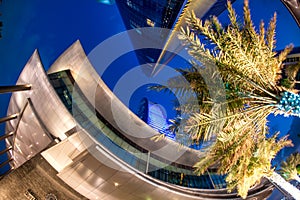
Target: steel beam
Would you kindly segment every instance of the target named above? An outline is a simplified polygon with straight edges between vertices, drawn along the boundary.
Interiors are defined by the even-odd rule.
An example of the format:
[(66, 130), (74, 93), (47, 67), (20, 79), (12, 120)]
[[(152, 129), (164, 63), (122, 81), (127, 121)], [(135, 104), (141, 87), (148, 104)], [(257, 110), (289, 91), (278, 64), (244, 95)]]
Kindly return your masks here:
[(0, 168), (4, 167), (4, 166), (13, 160), (13, 158), (11, 158), (9, 159), (4, 162), (0, 164)]
[(2, 93), (15, 92), (19, 91), (30, 90), (31, 88), (31, 84), (23, 84), (25, 85), (21, 85), (5, 86), (0, 86), (0, 94)]
[(11, 146), (7, 148), (1, 151), (0, 150), (0, 155), (1, 155), (7, 152), (13, 148)]
[(5, 134), (4, 135), (0, 137), (0, 141), (1, 141), (9, 137), (14, 135), (14, 132), (9, 132), (11, 133)]
[(12, 119), (16, 119), (17, 118), (19, 114), (17, 113), (15, 114), (14, 114), (1, 118), (0, 119), (0, 123), (1, 123), (12, 120)]

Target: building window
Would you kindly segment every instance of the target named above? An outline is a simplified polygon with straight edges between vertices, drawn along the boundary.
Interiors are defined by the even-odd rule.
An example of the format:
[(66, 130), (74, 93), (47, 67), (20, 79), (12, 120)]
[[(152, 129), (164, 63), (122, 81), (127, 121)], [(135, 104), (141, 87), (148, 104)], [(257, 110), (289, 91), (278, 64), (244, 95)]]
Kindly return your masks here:
[(155, 25), (155, 22), (151, 20), (148, 18), (146, 19), (147, 25), (148, 25), (152, 27), (156, 26)]
[(127, 5), (131, 8), (139, 12), (140, 12), (140, 10), (138, 6), (130, 0), (127, 0)]
[(127, 0), (127, 5), (130, 7), (132, 7), (132, 3), (131, 0)]

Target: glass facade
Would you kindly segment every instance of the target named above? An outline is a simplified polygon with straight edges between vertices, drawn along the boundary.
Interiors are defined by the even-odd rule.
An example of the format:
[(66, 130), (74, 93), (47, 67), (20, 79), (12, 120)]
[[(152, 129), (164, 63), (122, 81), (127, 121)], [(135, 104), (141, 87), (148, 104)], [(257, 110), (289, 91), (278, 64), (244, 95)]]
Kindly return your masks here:
[[(137, 116), (141, 119), (151, 127), (158, 132), (173, 140), (186, 146), (188, 146), (193, 149), (200, 150), (203, 146), (203, 142), (194, 142), (185, 137), (179, 136), (176, 137), (175, 129), (169, 128), (173, 125), (169, 122), (168, 122), (166, 114), (164, 108), (158, 104), (154, 103), (150, 101), (145, 98), (143, 98), (140, 103), (139, 108), (137, 114)], [(178, 111), (177, 116), (180, 116), (180, 113)], [(180, 118), (176, 119), (180, 121)]]
[(170, 164), (165, 160), (155, 155), (134, 143), (124, 136), (101, 116), (91, 105), (80, 90), (77, 87), (75, 92), (71, 86), (71, 84), (74, 80), (69, 70), (53, 73), (48, 75), (52, 84), (62, 101), (80, 125), (94, 138), (102, 145), (113, 154), (132, 167), (143, 173), (147, 174), (159, 180), (173, 184), (191, 188), (208, 189), (225, 188), (226, 186), (224, 176), (220, 176), (213, 173), (206, 173), (205, 175), (199, 176), (195, 175), (191, 167), (180, 165), (173, 162)]
[[(161, 56), (162, 50), (178, 21), (184, 14), (184, 9), (189, 6), (190, 2), (187, 0), (115, 0), (121, 14), (124, 23), (127, 30), (135, 29), (137, 33), (141, 35), (141, 39), (140, 40), (135, 37), (131, 39), (131, 41), (134, 47), (138, 47), (142, 42), (150, 41), (154, 44), (157, 44), (157, 49), (146, 49), (135, 50), (136, 55), (140, 65), (148, 64), (143, 69), (144, 73), (148, 75), (153, 75), (153, 71), (155, 67), (156, 62), (163, 64), (170, 61), (175, 55), (169, 52), (164, 52), (164, 62)], [(201, 19), (206, 19), (213, 15), (220, 15), (226, 8), (226, 4), (227, 0), (219, 0), (208, 3), (212, 5)], [(157, 35), (150, 33), (143, 32), (142, 27), (158, 27), (171, 30), (168, 33), (166, 30)], [(230, 1), (234, 2), (235, 0)]]
[(72, 92), (73, 86), (75, 82), (71, 74), (70, 70), (66, 70), (59, 73), (57, 73), (49, 74), (48, 76), (50, 80), (52, 85), (65, 106), (70, 112), (72, 115)]
[(145, 98), (143, 98), (140, 103), (137, 115), (140, 118), (151, 127), (155, 130), (162, 134), (164, 134), (169, 138), (173, 140), (175, 140), (176, 135), (175, 134), (175, 133), (170, 130), (169, 129), (170, 125), (171, 125), (167, 120), (166, 112), (162, 106), (156, 103), (154, 103), (150, 101)]
[(159, 27), (164, 28), (172, 28), (173, 25), (182, 6), (185, 1), (183, 0), (116, 0), (116, 2), (123, 18), (123, 20), (127, 29), (137, 28), (151, 26)]
[[(227, 4), (227, 0), (217, 0), (214, 4), (202, 18), (204, 20), (210, 18), (212, 16), (217, 16), (219, 15), (226, 10), (226, 6), (225, 5)], [(229, 2), (233, 3), (237, 0), (232, 0)]]
[(162, 47), (159, 49), (146, 49), (136, 50), (136, 55), (140, 64), (148, 64), (150, 68), (143, 68), (145, 74), (151, 74), (153, 67), (150, 63), (156, 63), (161, 53), (161, 50), (168, 36), (166, 32), (155, 35), (148, 33), (143, 32), (140, 28), (147, 27), (157, 27), (169, 29), (173, 27), (182, 7), (186, 2), (185, 0), (116, 0), (117, 5), (121, 14), (123, 21), (127, 30), (131, 29), (135, 29), (141, 36), (141, 41), (135, 38), (131, 40), (134, 47), (145, 41), (150, 41), (158, 46)]

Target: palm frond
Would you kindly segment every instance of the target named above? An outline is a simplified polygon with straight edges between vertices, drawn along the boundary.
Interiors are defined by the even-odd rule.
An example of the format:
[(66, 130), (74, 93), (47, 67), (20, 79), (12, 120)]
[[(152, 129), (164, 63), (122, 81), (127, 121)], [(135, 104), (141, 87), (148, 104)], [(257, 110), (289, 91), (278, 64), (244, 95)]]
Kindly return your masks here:
[(281, 167), (280, 172), (286, 180), (290, 180), (297, 179), (298, 178), (298, 174), (297, 167), (298, 166), (300, 165), (300, 153), (298, 152), (292, 154), (285, 160), (287, 161), (282, 161), (280, 167)]
[[(218, 168), (218, 173), (227, 175), (226, 179), (228, 191), (237, 188), (240, 197), (246, 198), (249, 188), (258, 183), (262, 177), (269, 177), (274, 170), (270, 162), (282, 148), (293, 145), (286, 137), (278, 139), (278, 134), (268, 138), (267, 116), (271, 113), (300, 116), (300, 98), (292, 89), (293, 85), (287, 88), (280, 84), (283, 63), (293, 46), (287, 46), (279, 55), (274, 51), (276, 43), (275, 35), (276, 23), (276, 12), (270, 21), (267, 29), (262, 21), (257, 32), (251, 18), (248, 0), (245, 0), (243, 22), (241, 23), (229, 0), (227, 5), (228, 7), (230, 24), (225, 27), (218, 21), (217, 17), (213, 17), (209, 20), (203, 21), (196, 17), (194, 12), (188, 13), (186, 19), (188, 26), (180, 29), (182, 33), (178, 36), (192, 58), (190, 62), (191, 66), (185, 69), (178, 69), (181, 75), (168, 80), (168, 85), (156, 87), (155, 89), (164, 90), (169, 89), (187, 100), (179, 108), (188, 118), (184, 120), (184, 125), (179, 135), (188, 134), (189, 137), (182, 137), (189, 140), (200, 142), (207, 141), (213, 144), (207, 150), (207, 155), (194, 165), (196, 173), (202, 174), (212, 166)], [(289, 80), (294, 80), (299, 66), (286, 69), (286, 74)], [(295, 172), (288, 168), (286, 163), (282, 164), (285, 174), (290, 174)], [(193, 99), (184, 97), (189, 93), (194, 93), (197, 97)]]

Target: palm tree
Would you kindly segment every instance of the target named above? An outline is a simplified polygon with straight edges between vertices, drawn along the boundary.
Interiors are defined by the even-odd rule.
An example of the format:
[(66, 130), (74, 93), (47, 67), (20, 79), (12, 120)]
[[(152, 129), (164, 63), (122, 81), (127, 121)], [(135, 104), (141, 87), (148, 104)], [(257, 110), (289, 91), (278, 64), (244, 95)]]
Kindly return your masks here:
[(289, 181), (291, 180), (295, 180), (299, 182), (300, 184), (300, 179), (298, 175), (300, 174), (300, 153), (298, 152), (290, 155), (286, 160), (281, 163), (281, 168), (280, 172), (285, 179)]
[(300, 62), (295, 64), (290, 65), (285, 68), (285, 74), (286, 78), (282, 80), (284, 83), (285, 81), (285, 83), (288, 88), (292, 88), (296, 85), (294, 84), (299, 84), (300, 82), (296, 80), (297, 73), (299, 72), (300, 68)]
[[(278, 133), (270, 137), (267, 125), (267, 117), (269, 113), (300, 116), (300, 97), (290, 83), (289, 87), (280, 84), (282, 68), (282, 63), (288, 54), (292, 50), (292, 46), (288, 46), (278, 55), (274, 50), (276, 41), (275, 40), (276, 13), (271, 20), (267, 31), (264, 26), (264, 22), (261, 22), (258, 33), (255, 29), (251, 19), (248, 0), (244, 2), (244, 23), (238, 22), (235, 12), (229, 0), (228, 3), (229, 18), (231, 23), (224, 28), (215, 16), (204, 22), (197, 18), (193, 12), (189, 13), (187, 19), (188, 25), (186, 29), (182, 28), (179, 38), (187, 48), (189, 53), (194, 59), (191, 63), (192, 67), (178, 70), (190, 83), (189, 87), (182, 85), (182, 81), (177, 77), (170, 79), (167, 87), (172, 89), (176, 92), (184, 95), (186, 91), (191, 90), (195, 91), (198, 97), (198, 102), (189, 102), (183, 106), (182, 112), (190, 115), (185, 124), (185, 131), (190, 134), (191, 138), (198, 141), (215, 141), (206, 156), (195, 165), (196, 172), (202, 174), (211, 166), (219, 166), (218, 173), (227, 175), (226, 179), (228, 190), (237, 189), (240, 196), (246, 198), (249, 188), (260, 182), (262, 177), (268, 178), (282, 186), (282, 179), (272, 168), (271, 161), (281, 149), (287, 146), (292, 146), (292, 142), (285, 137), (278, 139)], [(300, 197), (300, 192), (295, 188), (286, 190), (294, 195)], [(157, 87), (158, 91), (165, 88)]]

